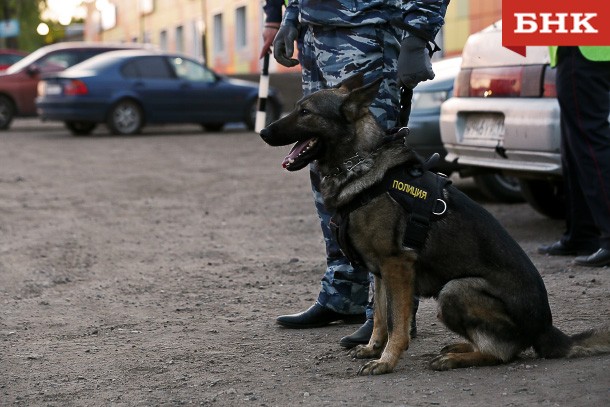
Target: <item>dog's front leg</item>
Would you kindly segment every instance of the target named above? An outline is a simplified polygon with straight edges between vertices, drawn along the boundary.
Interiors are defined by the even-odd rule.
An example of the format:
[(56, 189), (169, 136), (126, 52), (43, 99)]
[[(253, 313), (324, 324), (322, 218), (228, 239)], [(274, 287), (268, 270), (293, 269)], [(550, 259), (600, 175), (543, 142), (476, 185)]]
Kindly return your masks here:
[[(385, 293), (386, 315), (385, 323), (387, 327), (388, 338), (387, 343), (380, 358), (369, 362), (362, 366), (358, 373), (359, 375), (382, 374), (392, 372), (402, 354), (409, 346), (410, 337), (409, 333), (413, 302), (415, 273), (413, 266), (414, 260), (408, 256), (399, 256), (387, 259), (381, 269), (381, 284)], [(375, 319), (375, 327), (380, 323)]]
[(387, 341), (388, 334), (386, 322), (387, 320), (387, 308), (386, 291), (381, 279), (375, 275), (374, 311), (374, 326), (371, 337), (367, 345), (360, 345), (351, 350), (349, 353), (352, 357), (359, 359), (376, 358), (380, 357)]

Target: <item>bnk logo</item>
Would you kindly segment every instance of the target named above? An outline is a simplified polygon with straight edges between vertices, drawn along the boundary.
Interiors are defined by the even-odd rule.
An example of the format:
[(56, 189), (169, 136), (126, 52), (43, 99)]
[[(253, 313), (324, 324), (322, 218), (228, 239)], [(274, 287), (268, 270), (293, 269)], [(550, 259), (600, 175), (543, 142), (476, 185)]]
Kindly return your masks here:
[(597, 16), (597, 13), (542, 13), (538, 14), (534, 13), (515, 13), (517, 27), (513, 33), (533, 33), (537, 32), (542, 33), (598, 33), (598, 30), (591, 24), (590, 20)]
[(502, 40), (503, 46), (525, 56), (525, 46), (542, 46), (557, 45), (568, 46), (591, 45), (610, 45), (610, 2), (599, 0), (503, 0), (502, 9)]

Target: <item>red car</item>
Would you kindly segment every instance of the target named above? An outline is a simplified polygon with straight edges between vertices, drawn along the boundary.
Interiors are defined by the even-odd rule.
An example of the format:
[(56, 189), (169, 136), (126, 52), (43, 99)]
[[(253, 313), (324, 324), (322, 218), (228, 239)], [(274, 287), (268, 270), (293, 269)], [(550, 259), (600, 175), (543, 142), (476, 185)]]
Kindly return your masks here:
[(112, 44), (77, 42), (65, 42), (42, 47), (10, 66), (4, 71), (0, 73), (0, 130), (8, 129), (14, 117), (19, 116), (32, 116), (36, 115), (35, 99), (37, 95), (37, 87), (39, 80), (43, 74), (61, 71), (91, 57), (107, 51), (123, 49), (140, 49), (144, 46), (137, 44)]
[(27, 53), (18, 50), (8, 49), (0, 49), (0, 71), (4, 71), (11, 65), (15, 63), (27, 55)]

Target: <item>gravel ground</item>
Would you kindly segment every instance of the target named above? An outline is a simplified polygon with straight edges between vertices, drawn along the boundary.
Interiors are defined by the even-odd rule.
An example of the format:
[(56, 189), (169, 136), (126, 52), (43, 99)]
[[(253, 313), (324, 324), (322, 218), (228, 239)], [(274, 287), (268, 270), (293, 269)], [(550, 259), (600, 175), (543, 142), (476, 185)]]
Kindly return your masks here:
[[(351, 360), (338, 343), (339, 338), (352, 332), (357, 326), (333, 325), (325, 328), (296, 331), (276, 327), (275, 316), (304, 310), (315, 300), (324, 266), (322, 239), (309, 188), (307, 172), (287, 173), (279, 167), (285, 150), (268, 148), (254, 133), (238, 128), (207, 134), (192, 126), (151, 128), (138, 137), (112, 137), (101, 128), (91, 137), (71, 137), (63, 127), (24, 119), (0, 135), (0, 361), (0, 405), (47, 406), (163, 406), (186, 405), (240, 406), (365, 406), (607, 406), (610, 394), (610, 355), (568, 360), (542, 360), (527, 352), (509, 365), (438, 372), (427, 369), (427, 361), (443, 346), (457, 339), (435, 319), (435, 301), (423, 300), (418, 315), (418, 335), (392, 374), (378, 377), (356, 377), (361, 361)], [(536, 246), (556, 240), (562, 230), (562, 222), (546, 219), (524, 204), (504, 205), (483, 201), (469, 180), (455, 180), (459, 186), (493, 213), (530, 255), (546, 283), (556, 326), (570, 334), (609, 323), (609, 270), (575, 267), (570, 258), (552, 258), (536, 254)]]

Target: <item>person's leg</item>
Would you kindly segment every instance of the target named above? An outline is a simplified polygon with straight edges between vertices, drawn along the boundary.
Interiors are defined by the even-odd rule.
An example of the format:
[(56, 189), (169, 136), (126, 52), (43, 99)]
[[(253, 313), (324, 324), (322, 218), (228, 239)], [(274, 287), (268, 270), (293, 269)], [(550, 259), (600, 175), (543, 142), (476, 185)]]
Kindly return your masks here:
[[(396, 70), (397, 54), (389, 73), (384, 70), (384, 39), (380, 37), (378, 28), (372, 27), (332, 28), (317, 27), (311, 32), (313, 47), (317, 56), (314, 66), (316, 86), (308, 86), (309, 91), (338, 85), (343, 80), (357, 73), (363, 73), (365, 84), (383, 76), (385, 80), (381, 84), (379, 94), (370, 109), (383, 127), (394, 127), (397, 115), (395, 104), (398, 100), (398, 92), (395, 76), (390, 73)], [(330, 232), (329, 223), (331, 215), (325, 209), (318, 189), (319, 179), (314, 168), (312, 174), (312, 186), (316, 200), (316, 205), (325, 237), (328, 263), (327, 271), (322, 281), (322, 288), (318, 301), (322, 304), (336, 311), (349, 309), (349, 307), (367, 305), (366, 312), (368, 318), (373, 318), (372, 302), (362, 295), (372, 296), (372, 289), (370, 295), (362, 288), (363, 278), (369, 279), (367, 271), (358, 267), (353, 268), (341, 252), (338, 244)], [(337, 296), (338, 291), (344, 292)], [(396, 41), (398, 49), (400, 44)]]
[[(364, 269), (352, 267), (348, 260), (342, 252), (330, 229), (330, 221), (331, 215), (324, 206), (319, 189), (320, 178), (315, 163), (310, 166), (311, 183), (315, 205), (320, 221), (325, 243), (327, 268), (321, 281), (321, 289), (315, 304), (304, 312), (290, 315), (285, 315), (278, 317), (277, 322), (281, 325), (292, 328), (323, 326), (340, 319), (346, 322), (360, 322), (364, 319), (365, 309), (368, 302), (368, 272)], [(310, 26), (303, 35), (302, 50), (301, 54), (303, 95), (307, 95), (321, 89), (328, 87), (325, 77), (325, 72), (320, 68), (322, 42), (316, 38)]]
[(559, 48), (558, 83), (558, 97), (562, 111), (562, 125), (564, 129), (564, 146), (569, 152), (568, 173), (571, 178), (572, 194), (577, 187), (580, 191), (576, 194), (577, 202), (569, 201), (574, 205), (569, 227), (570, 237), (579, 237), (586, 233), (594, 233), (600, 239), (597, 246), (604, 252), (593, 255), (598, 261), (588, 262), (581, 258), (576, 259), (577, 263), (585, 265), (610, 265), (610, 127), (608, 121), (610, 110), (610, 62), (592, 62), (584, 58), (577, 47)]
[(610, 63), (605, 63), (605, 69), (584, 59), (577, 47), (560, 47), (558, 51), (558, 59), (556, 83), (558, 99), (561, 110), (561, 149), (566, 205), (566, 230), (559, 241), (549, 246), (544, 246), (539, 249), (541, 253), (565, 255), (588, 254), (593, 253), (600, 245), (600, 231), (604, 230), (604, 245), (610, 245), (610, 175), (610, 131), (608, 124)]

